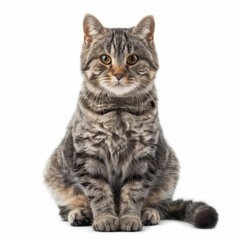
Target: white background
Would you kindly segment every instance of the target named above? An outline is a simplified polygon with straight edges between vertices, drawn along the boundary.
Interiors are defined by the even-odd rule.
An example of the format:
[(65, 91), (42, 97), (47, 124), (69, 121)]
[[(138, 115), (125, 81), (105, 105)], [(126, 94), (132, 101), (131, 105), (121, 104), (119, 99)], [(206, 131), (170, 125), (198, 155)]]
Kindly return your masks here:
[[(0, 160), (0, 203), (0, 239), (7, 239), (106, 239), (173, 239), (177, 237), (194, 240), (203, 239), (239, 239), (239, 195), (239, 172), (240, 150), (239, 146), (240, 132), (239, 94), (240, 68), (240, 13), (239, 1), (206, 0), (196, 1), (191, 0), (139, 1), (112, 0), (64, 1), (59, 0), (23, 1), (0, 1)], [(160, 68), (156, 81), (159, 97), (159, 112), (162, 126), (166, 137), (177, 153), (181, 164), (181, 177), (174, 197), (206, 201), (218, 209), (220, 219), (217, 228), (210, 230), (199, 230), (186, 223), (171, 221), (163, 221), (157, 226), (144, 228), (143, 232), (133, 233), (95, 233), (90, 227), (74, 228), (59, 220), (57, 208), (43, 184), (42, 172), (48, 157), (64, 135), (65, 129), (75, 108), (82, 79), (80, 72), (80, 51), (83, 38), (82, 21), (85, 13), (91, 13), (97, 16), (106, 27), (132, 27), (145, 15), (153, 14), (156, 22), (155, 40), (159, 56)]]

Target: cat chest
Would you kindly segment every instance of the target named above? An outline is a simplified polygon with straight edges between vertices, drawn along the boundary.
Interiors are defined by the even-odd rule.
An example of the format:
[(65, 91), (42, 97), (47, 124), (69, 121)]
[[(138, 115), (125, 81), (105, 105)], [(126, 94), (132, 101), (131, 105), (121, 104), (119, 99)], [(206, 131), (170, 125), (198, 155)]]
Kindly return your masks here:
[(151, 142), (154, 138), (154, 135), (151, 129), (151, 126), (146, 125), (134, 118), (126, 117), (118, 117), (115, 116), (107, 121), (101, 122), (96, 124), (92, 129), (95, 133), (92, 139), (94, 145), (100, 147), (104, 153), (109, 155), (110, 158), (115, 161), (120, 160), (124, 160), (118, 158), (124, 158), (131, 157), (136, 154), (137, 151), (141, 151), (142, 148), (146, 148)]
[(153, 121), (148, 121), (141, 119), (141, 117), (132, 116), (131, 114), (124, 114), (120, 115), (116, 113), (109, 113), (105, 115), (98, 118), (93, 121), (84, 121), (80, 122), (76, 125), (74, 130), (75, 134), (75, 145), (78, 150), (82, 151), (82, 150), (86, 151), (90, 154), (96, 155), (94, 154), (101, 155), (102, 159), (109, 158), (113, 161), (122, 160), (126, 158), (137, 157), (147, 151), (148, 151), (148, 147), (155, 143), (157, 138), (156, 134), (156, 130)]

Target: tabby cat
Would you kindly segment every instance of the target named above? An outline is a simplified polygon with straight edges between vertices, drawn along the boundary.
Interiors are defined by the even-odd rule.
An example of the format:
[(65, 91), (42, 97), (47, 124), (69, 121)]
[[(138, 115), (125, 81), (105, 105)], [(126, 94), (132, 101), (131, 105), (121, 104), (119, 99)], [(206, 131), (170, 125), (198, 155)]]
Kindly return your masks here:
[(65, 136), (50, 158), (46, 167), (44, 175), (45, 181), (59, 208), (62, 219), (69, 222), (73, 226), (91, 225), (95, 231), (140, 231), (143, 225), (157, 225), (161, 219), (176, 219), (191, 223), (198, 228), (214, 228), (217, 222), (218, 215), (215, 209), (203, 202), (197, 202), (172, 199), (179, 175), (179, 166), (175, 154), (164, 138), (159, 121), (157, 95), (154, 80), (159, 66), (153, 39), (154, 33), (154, 20), (152, 16), (146, 16), (133, 28), (105, 28), (94, 16), (87, 14), (83, 20), (84, 40), (81, 57), (81, 68), (84, 79), (76, 110), (68, 126)]

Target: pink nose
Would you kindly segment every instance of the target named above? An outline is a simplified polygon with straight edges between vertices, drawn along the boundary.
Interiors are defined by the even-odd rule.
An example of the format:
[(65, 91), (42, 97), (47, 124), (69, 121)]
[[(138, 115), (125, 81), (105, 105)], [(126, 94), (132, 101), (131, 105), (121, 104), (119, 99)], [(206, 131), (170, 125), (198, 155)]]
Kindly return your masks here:
[(124, 75), (124, 73), (120, 73), (122, 72), (118, 73), (115, 73), (114, 75), (119, 81)]

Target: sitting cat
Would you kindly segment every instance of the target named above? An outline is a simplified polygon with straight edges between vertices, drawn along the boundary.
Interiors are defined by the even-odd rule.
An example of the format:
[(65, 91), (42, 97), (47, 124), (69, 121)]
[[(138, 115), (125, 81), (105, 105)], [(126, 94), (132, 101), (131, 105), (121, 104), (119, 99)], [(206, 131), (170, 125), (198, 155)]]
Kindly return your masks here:
[(81, 68), (84, 78), (76, 110), (69, 124), (65, 136), (50, 158), (45, 171), (45, 181), (59, 208), (62, 219), (68, 221), (72, 226), (92, 225), (95, 231), (140, 231), (143, 225), (157, 225), (161, 219), (175, 219), (185, 221), (193, 224), (199, 228), (213, 228), (217, 223), (218, 215), (215, 209), (202, 202), (171, 200), (179, 177), (179, 165), (174, 153), (165, 140), (159, 121), (157, 95), (154, 80), (159, 66), (153, 39), (154, 33), (154, 20), (152, 16), (146, 16), (133, 28), (105, 28), (93, 15), (86, 15), (83, 22), (84, 40), (81, 57)]

